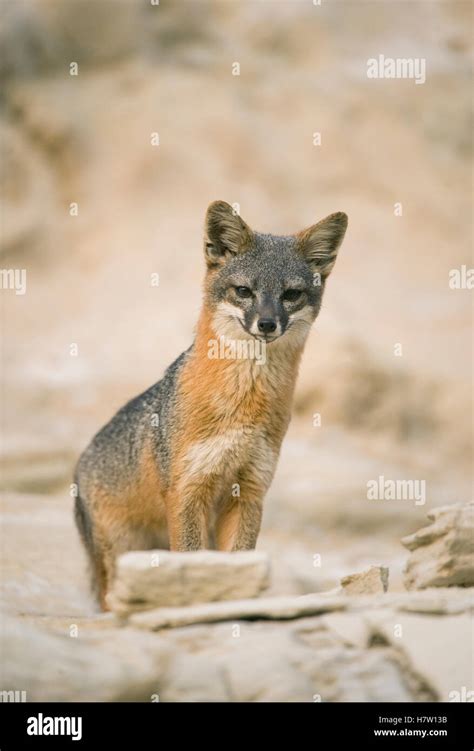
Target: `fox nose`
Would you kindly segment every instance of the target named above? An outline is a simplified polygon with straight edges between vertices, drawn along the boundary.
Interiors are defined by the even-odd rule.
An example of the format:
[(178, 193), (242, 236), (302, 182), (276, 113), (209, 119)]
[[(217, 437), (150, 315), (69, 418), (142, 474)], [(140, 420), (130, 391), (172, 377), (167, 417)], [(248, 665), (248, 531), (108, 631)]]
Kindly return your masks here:
[(277, 325), (275, 320), (270, 318), (260, 318), (257, 325), (260, 332), (264, 334), (272, 333), (277, 329)]

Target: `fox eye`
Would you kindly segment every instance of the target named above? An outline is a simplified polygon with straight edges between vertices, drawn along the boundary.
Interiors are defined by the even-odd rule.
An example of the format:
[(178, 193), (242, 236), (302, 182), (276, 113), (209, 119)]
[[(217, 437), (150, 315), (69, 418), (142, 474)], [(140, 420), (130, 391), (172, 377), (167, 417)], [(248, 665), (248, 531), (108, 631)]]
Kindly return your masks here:
[(302, 291), (297, 289), (287, 289), (283, 294), (283, 300), (290, 302), (295, 302), (301, 297), (302, 293)]
[(235, 289), (238, 296), (242, 298), (248, 298), (252, 296), (252, 291), (250, 288), (243, 286), (236, 286)]

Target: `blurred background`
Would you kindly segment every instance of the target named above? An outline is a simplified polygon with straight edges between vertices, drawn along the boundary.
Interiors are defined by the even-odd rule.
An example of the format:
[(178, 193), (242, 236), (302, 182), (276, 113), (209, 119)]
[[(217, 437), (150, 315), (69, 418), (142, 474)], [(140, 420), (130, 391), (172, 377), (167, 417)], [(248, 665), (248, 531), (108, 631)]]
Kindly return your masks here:
[[(449, 271), (471, 265), (471, 2), (368, 2), (255, 1), (145, 0), (1, 0), (0, 129), (3, 205), (1, 235), (2, 269), (27, 269), (26, 295), (2, 289), (3, 499), (2, 558), (6, 604), (15, 611), (30, 614), (85, 613), (90, 606), (81, 550), (73, 527), (69, 489), (75, 460), (92, 436), (124, 402), (158, 380), (175, 357), (191, 343), (201, 301), (203, 217), (208, 203), (216, 198), (239, 204), (242, 217), (256, 230), (289, 235), (339, 209), (349, 214), (349, 229), (304, 356), (296, 394), (294, 416), (266, 504), (259, 549), (271, 551), (274, 564), (274, 593), (328, 590), (344, 575), (373, 563), (389, 565), (393, 590), (399, 588), (406, 553), (398, 539), (422, 525), (429, 508), (471, 497), (472, 292), (449, 288)], [(378, 56), (426, 58), (426, 82), (366, 78), (367, 59)], [(367, 500), (367, 481), (379, 478), (426, 480), (426, 503)]]

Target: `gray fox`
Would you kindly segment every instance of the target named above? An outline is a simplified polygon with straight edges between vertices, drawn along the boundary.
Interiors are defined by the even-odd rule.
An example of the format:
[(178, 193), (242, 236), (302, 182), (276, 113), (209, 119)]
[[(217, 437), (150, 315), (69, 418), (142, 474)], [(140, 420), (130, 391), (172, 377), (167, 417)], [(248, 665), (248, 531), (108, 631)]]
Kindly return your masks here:
[[(90, 562), (93, 588), (103, 609), (107, 608), (106, 595), (113, 579), (116, 556), (126, 551), (169, 547), (176, 551), (191, 551), (212, 546), (227, 551), (254, 549), (260, 529), (263, 499), (274, 474), (281, 444), (289, 423), (292, 397), (300, 359), (310, 327), (318, 314), (327, 277), (331, 271), (347, 227), (347, 215), (339, 211), (294, 236), (278, 236), (254, 232), (226, 202), (216, 201), (208, 207), (205, 223), (204, 253), (207, 267), (204, 283), (204, 299), (193, 344), (166, 370), (163, 379), (129, 402), (98, 432), (80, 458), (76, 468), (75, 519)], [(266, 357), (256, 356), (250, 345), (260, 346)], [(243, 354), (227, 345), (246, 345)], [(216, 342), (224, 342), (227, 348), (215, 348)]]

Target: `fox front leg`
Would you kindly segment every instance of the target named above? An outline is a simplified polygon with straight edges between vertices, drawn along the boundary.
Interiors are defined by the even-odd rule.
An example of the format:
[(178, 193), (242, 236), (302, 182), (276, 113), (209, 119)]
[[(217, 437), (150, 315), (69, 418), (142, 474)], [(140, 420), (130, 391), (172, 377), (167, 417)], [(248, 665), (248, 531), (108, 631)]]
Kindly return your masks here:
[(251, 550), (255, 548), (261, 524), (262, 516), (263, 498), (266, 488), (257, 482), (248, 479), (239, 482), (239, 496), (231, 497), (222, 509), (216, 525), (216, 543), (219, 550), (228, 551)]
[(180, 484), (175, 493), (170, 493), (170, 500), (167, 506), (167, 518), (170, 547), (171, 551), (192, 551), (209, 548), (209, 516), (215, 493), (215, 480), (208, 478), (198, 482), (194, 481)]
[(227, 551), (234, 551), (253, 550), (256, 546), (258, 535), (260, 530), (262, 515), (262, 501), (245, 501), (237, 499), (229, 503), (228, 507), (224, 510), (219, 519), (217, 525), (216, 538), (218, 550)]

